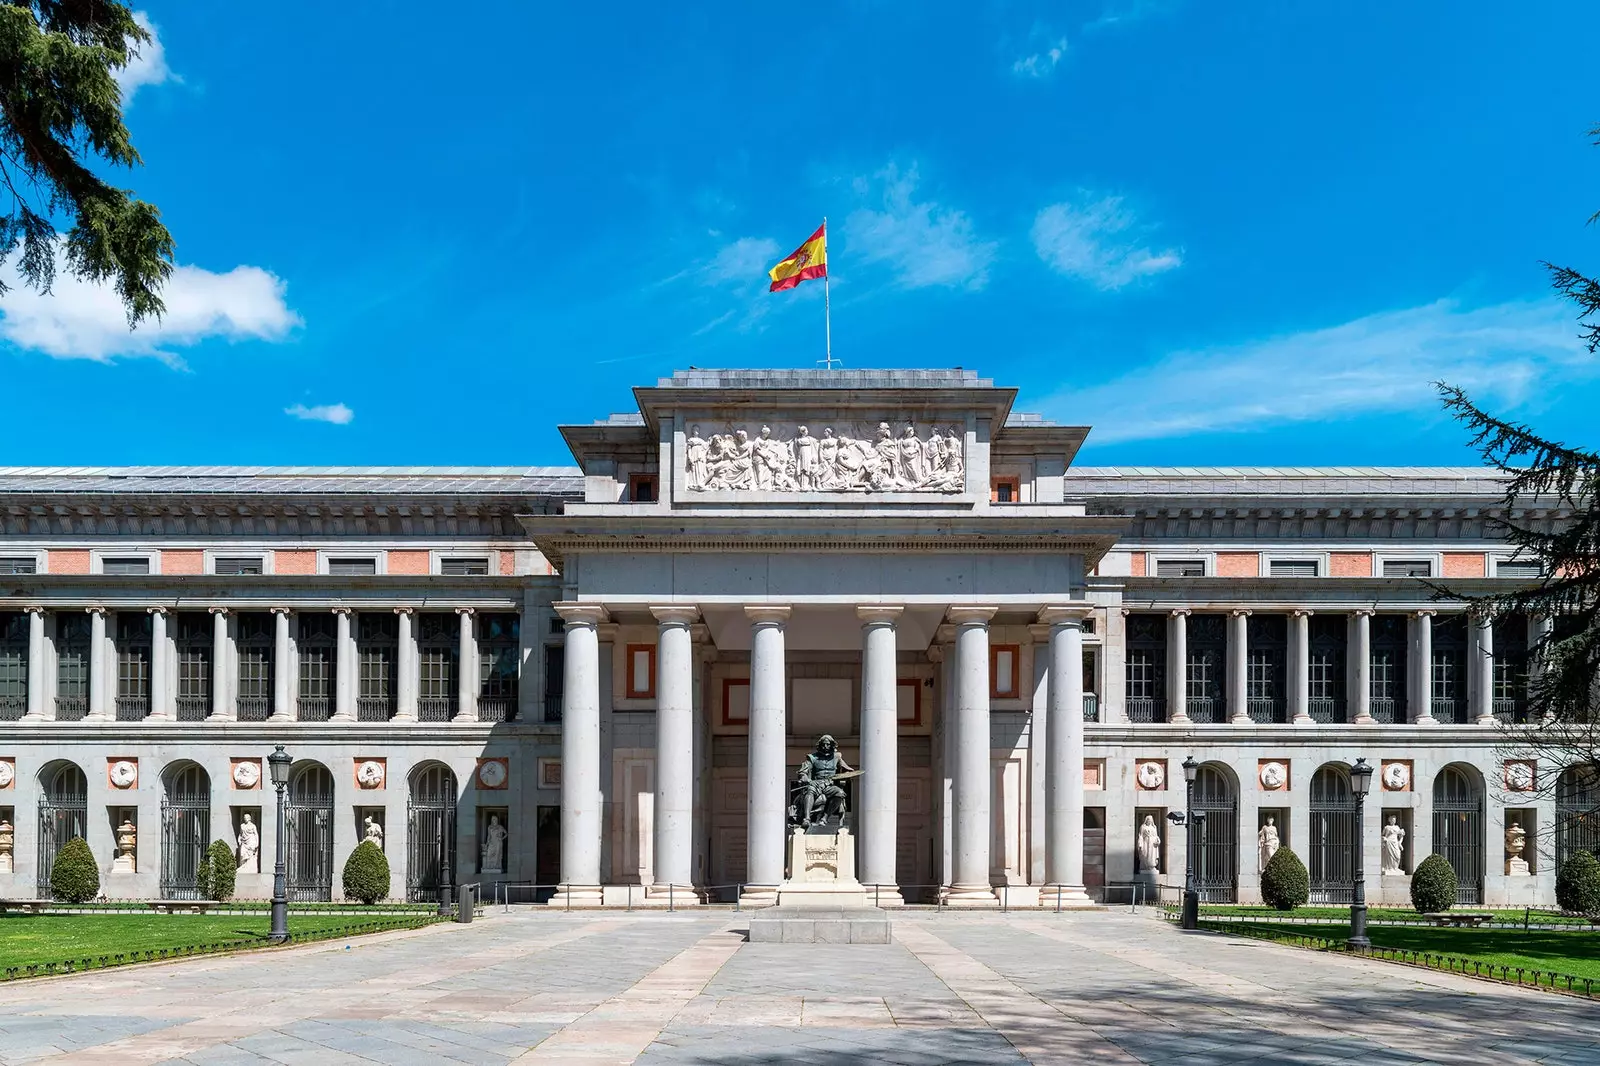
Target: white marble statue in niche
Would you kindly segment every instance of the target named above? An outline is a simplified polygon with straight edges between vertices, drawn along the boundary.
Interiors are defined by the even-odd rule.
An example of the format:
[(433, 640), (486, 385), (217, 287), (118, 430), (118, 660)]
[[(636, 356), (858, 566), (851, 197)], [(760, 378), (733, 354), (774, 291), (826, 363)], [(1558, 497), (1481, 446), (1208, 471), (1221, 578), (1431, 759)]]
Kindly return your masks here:
[(381, 852), (384, 845), (384, 832), (382, 826), (373, 815), (368, 814), (364, 820), (363, 840), (372, 842)]
[(238, 868), (255, 873), (260, 844), (259, 830), (253, 821), (252, 815), (246, 811), (242, 816), (238, 832)]
[(1259, 866), (1263, 871), (1271, 859), (1279, 849), (1281, 844), (1279, 831), (1275, 824), (1275, 816), (1269, 815), (1258, 833), (1258, 850)]
[(505, 854), (507, 835), (507, 830), (501, 822), (498, 814), (491, 814), (484, 830), (484, 839), (481, 850), (481, 873), (490, 874), (503, 873), (505, 868)]
[(1136, 847), (1139, 864), (1139, 872), (1159, 872), (1159, 867), (1161, 838), (1153, 815), (1147, 814), (1139, 828)]
[(1382, 831), (1382, 874), (1396, 874), (1404, 873), (1403, 865), (1405, 830), (1399, 825), (1397, 816), (1391, 814), (1387, 817), (1387, 822)]
[(725, 432), (705, 436), (700, 425), (692, 425), (685, 439), (685, 472), (689, 491), (746, 490), (768, 492), (959, 492), (965, 489), (964, 439), (961, 427), (931, 428), (924, 440), (913, 423), (907, 422), (897, 436), (887, 421), (869, 430), (860, 425), (823, 428), (818, 438), (807, 425), (799, 425), (787, 440), (765, 424), (756, 429), (729, 426)]

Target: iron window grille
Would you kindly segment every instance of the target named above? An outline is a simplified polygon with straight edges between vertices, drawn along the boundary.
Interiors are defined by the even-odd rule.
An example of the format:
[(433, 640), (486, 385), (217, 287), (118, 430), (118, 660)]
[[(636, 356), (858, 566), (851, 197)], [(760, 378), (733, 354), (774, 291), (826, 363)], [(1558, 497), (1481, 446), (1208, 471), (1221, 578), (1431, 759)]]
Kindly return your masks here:
[(478, 715), (479, 721), (509, 721), (515, 719), (519, 694), (520, 632), (520, 616), (513, 613), (491, 613), (478, 616), (479, 681)]
[(1319, 615), (1309, 619), (1308, 675), (1309, 713), (1313, 720), (1322, 723), (1341, 723), (1346, 721), (1345, 678), (1346, 648), (1346, 622), (1344, 618)]
[(446, 557), (440, 559), (440, 572), (442, 576), (457, 577), (486, 576), (489, 574), (489, 559), (485, 557)]
[(1127, 708), (1130, 721), (1139, 722), (1166, 721), (1165, 695), (1166, 615), (1130, 614), (1127, 620), (1127, 656), (1125, 666)]
[(254, 557), (219, 557), (214, 560), (214, 574), (221, 576), (261, 576), (264, 572), (264, 557)]
[(213, 638), (210, 615), (185, 612), (177, 616), (177, 648), (178, 684), (176, 696), (176, 716), (179, 721), (203, 721), (211, 709)]
[(362, 721), (386, 722), (396, 710), (395, 663), (398, 645), (398, 618), (393, 614), (360, 613), (357, 620), (358, 681), (357, 704), (357, 720)]
[(563, 719), (564, 681), (564, 647), (560, 645), (546, 645), (544, 649), (544, 675), (545, 685), (544, 720), (548, 722), (559, 722)]
[(1315, 560), (1271, 560), (1269, 564), (1269, 575), (1275, 577), (1300, 578), (1314, 578), (1319, 576), (1319, 563)]
[(1227, 721), (1225, 689), (1226, 663), (1226, 617), (1219, 615), (1194, 615), (1187, 622), (1187, 658), (1185, 684), (1187, 712), (1192, 720), (1202, 723), (1219, 723)]
[(0, 613), (0, 721), (14, 721), (26, 715), (28, 695), (28, 618), (25, 613)]
[(1382, 564), (1381, 575), (1386, 578), (1403, 577), (1424, 578), (1432, 576), (1432, 565), (1430, 561), (1424, 560), (1384, 560)]
[(1444, 856), (1454, 870), (1458, 881), (1457, 904), (1476, 905), (1482, 902), (1485, 846), (1482, 791), (1472, 777), (1459, 767), (1452, 765), (1441, 770), (1433, 785), (1433, 852)]
[(62, 614), (57, 616), (56, 650), (57, 654), (56, 719), (74, 721), (83, 719), (88, 712), (90, 671), (89, 666), (92, 624), (87, 614)]
[(1508, 560), (1502, 560), (1496, 564), (1496, 575), (1503, 579), (1528, 580), (1537, 580), (1543, 577), (1543, 567), (1538, 561)]
[(103, 575), (118, 576), (129, 576), (148, 575), (151, 571), (150, 559), (146, 557), (120, 557), (116, 558), (103, 558), (101, 566)]
[(1388, 724), (1404, 723), (1407, 718), (1406, 671), (1407, 619), (1399, 615), (1375, 615), (1371, 621), (1370, 636), (1369, 691), (1371, 716), (1378, 722)]
[(141, 721), (150, 711), (151, 652), (151, 619), (148, 613), (119, 612), (116, 617), (117, 685), (115, 703), (117, 721)]
[(236, 644), (236, 715), (239, 721), (265, 721), (272, 713), (274, 678), (275, 621), (272, 615), (252, 612), (239, 614)]
[(1432, 658), (1430, 674), (1430, 699), (1432, 716), (1442, 722), (1463, 724), (1467, 721), (1468, 709), (1466, 698), (1466, 621), (1464, 615), (1455, 615), (1447, 619), (1436, 621), (1432, 628)]
[(430, 613), (420, 615), (418, 621), (419, 673), (418, 717), (420, 721), (442, 722), (451, 720), (457, 712), (459, 701), (458, 668), (460, 635), (458, 616)]
[(328, 558), (327, 563), (327, 571), (330, 576), (371, 576), (377, 574), (377, 562), (375, 557), (351, 557), (349, 558)]
[(37, 574), (37, 559), (33, 557), (23, 557), (0, 557), (0, 575), (11, 576)]
[(326, 614), (301, 614), (299, 618), (297, 719), (301, 721), (325, 721), (331, 716), (337, 667), (337, 632), (333, 616)]
[(1555, 794), (1555, 867), (1558, 871), (1569, 858), (1581, 851), (1600, 852), (1600, 772), (1591, 766), (1574, 766), (1563, 770), (1557, 779)]
[(1280, 615), (1253, 615), (1247, 621), (1246, 692), (1246, 710), (1250, 720), (1261, 723), (1281, 723), (1286, 721), (1286, 671), (1287, 619)]
[(1203, 559), (1162, 559), (1156, 561), (1156, 577), (1205, 577), (1205, 564)]

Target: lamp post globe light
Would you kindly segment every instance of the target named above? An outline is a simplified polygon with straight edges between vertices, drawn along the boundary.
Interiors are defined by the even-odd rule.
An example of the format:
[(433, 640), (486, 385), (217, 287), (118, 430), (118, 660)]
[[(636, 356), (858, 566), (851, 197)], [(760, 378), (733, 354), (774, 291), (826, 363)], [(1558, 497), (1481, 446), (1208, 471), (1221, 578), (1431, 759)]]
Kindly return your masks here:
[(288, 938), (287, 913), (285, 795), (292, 759), (286, 752), (283, 745), (277, 745), (274, 752), (267, 757), (272, 784), (276, 791), (277, 801), (274, 881), (269, 938), (270, 943), (284, 943)]
[(1182, 904), (1181, 927), (1186, 930), (1197, 930), (1199, 896), (1195, 876), (1195, 818), (1193, 812), (1193, 791), (1199, 768), (1199, 764), (1191, 753), (1182, 764), (1186, 782), (1186, 800), (1184, 821), (1186, 832), (1185, 865), (1185, 885)]
[(1346, 945), (1351, 949), (1364, 950), (1370, 949), (1371, 943), (1366, 934), (1367, 908), (1365, 895), (1364, 860), (1364, 803), (1370, 787), (1373, 769), (1364, 758), (1359, 758), (1349, 771), (1356, 805), (1353, 864), (1353, 887), (1350, 922), (1352, 931)]

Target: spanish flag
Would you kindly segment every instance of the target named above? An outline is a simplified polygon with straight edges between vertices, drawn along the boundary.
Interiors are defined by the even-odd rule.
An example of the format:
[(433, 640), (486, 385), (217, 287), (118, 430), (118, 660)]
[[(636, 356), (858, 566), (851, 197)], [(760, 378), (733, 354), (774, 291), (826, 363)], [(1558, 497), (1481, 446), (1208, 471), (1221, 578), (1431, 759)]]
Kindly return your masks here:
[(773, 292), (792, 288), (806, 280), (827, 277), (826, 254), (826, 221), (797, 250), (769, 270), (769, 277), (773, 280), (768, 290)]

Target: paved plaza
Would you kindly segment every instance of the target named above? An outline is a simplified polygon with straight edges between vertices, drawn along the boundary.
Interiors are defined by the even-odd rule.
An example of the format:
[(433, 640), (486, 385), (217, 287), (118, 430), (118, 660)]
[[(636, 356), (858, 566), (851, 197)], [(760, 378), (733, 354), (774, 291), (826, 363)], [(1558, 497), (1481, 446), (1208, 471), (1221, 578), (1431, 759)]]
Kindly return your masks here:
[(123, 969), (0, 986), (0, 1063), (158, 1063), (230, 1066), (261, 1064), (616, 1063), (982, 1064), (1095, 1062), (1164, 1064), (1398, 1062), (1600, 1063), (1600, 1007), (1577, 999), (1207, 934), (1185, 934), (1155, 919), (1118, 912), (1070, 915), (897, 914), (894, 944), (837, 946), (746, 944), (744, 915), (722, 911), (689, 915), (521, 912), (478, 921), (281, 951)]

